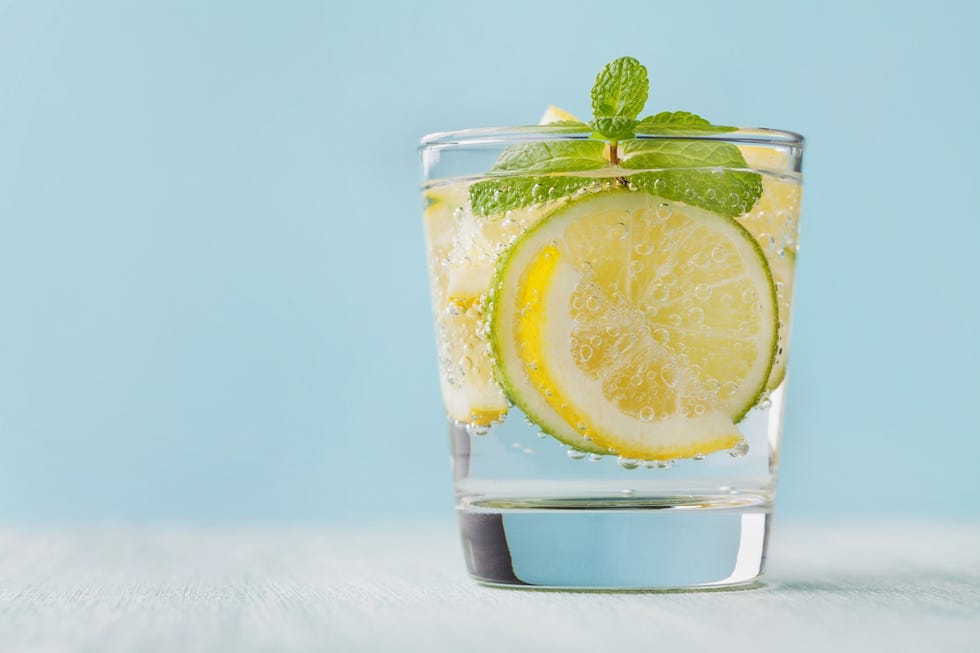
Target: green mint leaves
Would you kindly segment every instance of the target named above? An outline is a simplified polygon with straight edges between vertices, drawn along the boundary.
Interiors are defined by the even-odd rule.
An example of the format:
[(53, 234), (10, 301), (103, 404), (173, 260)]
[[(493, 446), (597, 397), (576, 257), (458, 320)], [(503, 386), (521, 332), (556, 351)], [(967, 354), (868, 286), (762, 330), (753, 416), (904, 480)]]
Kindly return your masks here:
[[(741, 169), (749, 168), (739, 149), (734, 144), (700, 138), (737, 130), (733, 127), (715, 125), (691, 112), (662, 112), (642, 119), (638, 118), (648, 98), (649, 82), (646, 68), (635, 59), (624, 56), (606, 65), (597, 76), (591, 94), (594, 119), (588, 124), (563, 121), (561, 125), (568, 128), (581, 128), (583, 138), (512, 145), (505, 149), (490, 171), (491, 178), (474, 184), (470, 187), (470, 201), (475, 214), (489, 216), (569, 196), (606, 178), (612, 178), (669, 200), (680, 201), (734, 217), (749, 211), (761, 195), (761, 175)], [(573, 173), (596, 170), (609, 171), (604, 176), (578, 176)]]

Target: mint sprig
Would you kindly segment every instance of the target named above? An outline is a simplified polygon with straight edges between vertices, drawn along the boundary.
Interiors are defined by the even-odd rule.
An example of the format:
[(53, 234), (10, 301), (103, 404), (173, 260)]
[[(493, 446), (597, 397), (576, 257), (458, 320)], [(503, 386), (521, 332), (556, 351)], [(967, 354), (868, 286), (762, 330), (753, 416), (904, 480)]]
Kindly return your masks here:
[[(470, 188), (470, 204), (477, 215), (489, 216), (569, 196), (587, 187), (601, 183), (601, 178), (569, 175), (574, 172), (609, 169), (607, 176), (669, 200), (679, 201), (734, 217), (750, 211), (761, 195), (761, 175), (747, 170), (748, 166), (739, 149), (732, 144), (718, 141), (683, 139), (735, 131), (734, 127), (715, 125), (695, 114), (683, 111), (665, 112), (638, 119), (649, 95), (649, 81), (646, 68), (635, 59), (624, 56), (606, 65), (597, 76), (591, 92), (594, 117), (588, 124), (564, 121), (561, 126), (593, 131), (590, 138), (511, 145), (506, 148), (490, 171), (496, 177), (473, 184)], [(677, 136), (679, 140), (648, 139), (643, 136)]]

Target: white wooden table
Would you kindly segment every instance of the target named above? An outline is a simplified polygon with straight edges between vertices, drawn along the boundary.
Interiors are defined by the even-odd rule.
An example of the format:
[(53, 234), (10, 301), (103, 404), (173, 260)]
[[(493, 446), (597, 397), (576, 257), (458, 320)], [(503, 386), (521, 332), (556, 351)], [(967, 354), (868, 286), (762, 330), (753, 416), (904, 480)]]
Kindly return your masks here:
[(0, 535), (0, 653), (115, 652), (173, 652), (428, 651), (546, 652), (691, 651), (885, 651), (892, 652), (980, 651), (980, 524), (900, 522), (845, 525), (785, 524), (776, 522), (767, 588), (746, 591), (658, 594), (594, 594), (491, 589), (477, 586), (466, 577), (455, 531), (449, 524), (410, 527), (383, 525), (320, 528), (176, 529), (137, 527), (3, 531)]

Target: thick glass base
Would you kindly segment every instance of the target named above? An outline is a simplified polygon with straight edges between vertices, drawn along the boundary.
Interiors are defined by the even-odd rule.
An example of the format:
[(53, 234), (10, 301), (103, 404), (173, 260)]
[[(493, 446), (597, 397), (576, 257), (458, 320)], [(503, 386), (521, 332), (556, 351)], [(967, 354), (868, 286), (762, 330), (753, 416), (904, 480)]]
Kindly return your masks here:
[(759, 579), (764, 568), (771, 515), (768, 506), (728, 508), (693, 508), (689, 505), (682, 508), (651, 507), (595, 508), (506, 508), (468, 507), (458, 511), (465, 555), (470, 574), (478, 581), (487, 585), (547, 589), (610, 590), (687, 590), (747, 586)]

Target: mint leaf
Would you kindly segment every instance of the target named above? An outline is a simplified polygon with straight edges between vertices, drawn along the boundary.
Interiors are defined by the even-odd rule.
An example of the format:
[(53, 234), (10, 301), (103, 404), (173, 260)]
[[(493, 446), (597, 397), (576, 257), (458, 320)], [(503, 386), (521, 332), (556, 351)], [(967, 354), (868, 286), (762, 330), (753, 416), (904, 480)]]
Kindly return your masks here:
[(650, 140), (636, 139), (620, 143), (620, 166), (631, 169), (652, 168), (684, 168), (716, 166), (722, 166), (738, 168), (748, 168), (747, 164), (739, 149), (734, 144), (704, 140)]
[(469, 198), (473, 212), (481, 216), (486, 217), (564, 197), (597, 182), (594, 178), (563, 176), (535, 176), (492, 179), (474, 183), (469, 190)]
[(634, 118), (624, 117), (604, 117), (596, 118), (591, 124), (598, 136), (613, 141), (617, 141), (631, 138), (635, 136), (637, 122)]
[(594, 118), (617, 117), (637, 118), (647, 99), (649, 91), (649, 83), (646, 68), (632, 57), (623, 57), (606, 65), (597, 76), (591, 94)]
[(761, 174), (736, 169), (749, 167), (737, 147), (731, 144), (706, 141), (678, 141), (630, 140), (621, 143), (621, 163), (622, 168), (652, 171), (630, 175), (630, 181), (643, 190), (670, 200), (680, 201), (732, 217), (746, 213), (755, 205), (762, 193)]
[(599, 169), (607, 166), (608, 162), (604, 155), (605, 142), (593, 140), (573, 140), (516, 144), (506, 147), (490, 171), (494, 173), (522, 173), (535, 175), (526, 177), (505, 177), (477, 182), (470, 187), (470, 201), (474, 212), (483, 217), (540, 203), (568, 195), (594, 182), (592, 178), (564, 176), (548, 176), (539, 173), (556, 173)]
[(675, 201), (680, 201), (731, 217), (737, 217), (750, 211), (762, 194), (761, 176), (755, 173), (726, 170), (666, 170), (631, 175), (629, 179), (637, 187), (654, 195)]
[(589, 140), (578, 140), (576, 141), (559, 141), (531, 143), (521, 143), (509, 146), (503, 151), (491, 170), (493, 172), (561, 172), (587, 170), (602, 168), (608, 164), (604, 156), (604, 142)]
[(736, 127), (713, 125), (707, 120), (695, 114), (684, 111), (662, 112), (645, 118), (636, 125), (636, 132), (651, 135), (693, 135), (730, 132), (737, 131)]

